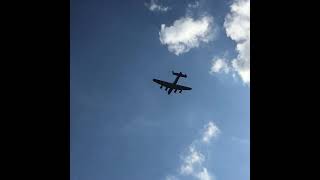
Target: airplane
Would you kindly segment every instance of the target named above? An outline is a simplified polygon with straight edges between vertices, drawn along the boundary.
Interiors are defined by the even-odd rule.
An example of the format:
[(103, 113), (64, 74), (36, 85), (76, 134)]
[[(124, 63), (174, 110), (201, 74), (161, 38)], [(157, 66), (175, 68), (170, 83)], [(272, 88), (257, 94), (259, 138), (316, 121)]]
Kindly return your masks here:
[(179, 90), (180, 90), (179, 93), (182, 93), (183, 90), (191, 90), (192, 88), (180, 85), (177, 84), (178, 81), (180, 77), (188, 78), (186, 74), (182, 74), (180, 71), (180, 73), (176, 73), (173, 71), (172, 70), (172, 74), (177, 76), (173, 83), (166, 82), (161, 80), (155, 79), (153, 79), (153, 82), (157, 83), (161, 85), (160, 88), (161, 90), (164, 85), (166, 92), (167, 90), (168, 96), (172, 91), (174, 88), (174, 93), (175, 93)]

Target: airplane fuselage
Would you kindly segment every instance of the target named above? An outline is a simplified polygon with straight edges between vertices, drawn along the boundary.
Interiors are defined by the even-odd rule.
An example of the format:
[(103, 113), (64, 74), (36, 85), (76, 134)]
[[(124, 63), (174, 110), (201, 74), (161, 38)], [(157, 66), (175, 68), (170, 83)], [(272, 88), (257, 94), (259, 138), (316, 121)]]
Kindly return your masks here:
[(174, 82), (172, 83), (176, 85), (180, 77), (181, 76), (177, 76)]
[[(181, 76), (177, 76), (174, 81), (173, 84), (176, 85), (180, 77)], [(174, 88), (170, 88), (168, 92), (169, 95), (172, 91), (173, 89)]]

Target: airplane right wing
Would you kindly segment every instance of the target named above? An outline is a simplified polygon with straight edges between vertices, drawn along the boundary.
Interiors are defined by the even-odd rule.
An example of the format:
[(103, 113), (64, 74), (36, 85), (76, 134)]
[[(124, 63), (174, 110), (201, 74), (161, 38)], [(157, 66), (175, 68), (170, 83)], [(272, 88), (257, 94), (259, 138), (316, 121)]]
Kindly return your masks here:
[(174, 88), (174, 89), (181, 90), (191, 90), (192, 88), (180, 85), (176, 85)]

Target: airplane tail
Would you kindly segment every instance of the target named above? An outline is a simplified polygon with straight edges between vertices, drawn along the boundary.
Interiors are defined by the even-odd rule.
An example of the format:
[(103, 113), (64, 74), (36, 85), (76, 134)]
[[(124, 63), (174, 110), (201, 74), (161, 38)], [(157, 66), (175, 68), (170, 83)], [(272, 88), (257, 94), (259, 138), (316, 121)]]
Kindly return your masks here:
[(182, 74), (182, 72), (178, 73), (176, 73), (173, 71), (172, 70), (172, 74), (177, 76), (186, 78), (188, 76), (186, 74)]

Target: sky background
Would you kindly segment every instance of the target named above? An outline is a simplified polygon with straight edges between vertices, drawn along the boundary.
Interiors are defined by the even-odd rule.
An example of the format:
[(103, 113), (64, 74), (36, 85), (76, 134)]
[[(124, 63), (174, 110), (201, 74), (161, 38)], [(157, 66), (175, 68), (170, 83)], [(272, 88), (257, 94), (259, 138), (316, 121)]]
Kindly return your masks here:
[[(206, 180), (250, 180), (250, 83), (241, 72), (249, 70), (235, 66), (233, 62), (246, 62), (250, 64), (250, 56), (243, 56), (239, 44), (246, 40), (229, 35), (225, 26), (226, 17), (230, 12), (232, 4), (247, 0), (160, 0), (156, 1), (144, 0), (127, 1), (123, 0), (70, 0), (70, 39), (71, 43), (70, 78), (70, 109), (71, 113), (70, 132), (70, 156), (71, 180), (185, 180), (193, 179)], [(171, 82), (176, 78), (171, 74), (172, 70), (188, 74), (188, 78), (180, 78), (178, 84), (192, 87), (191, 91), (167, 95), (165, 90), (151, 80), (155, 78)], [(177, 53), (177, 49), (169, 50), (170, 43), (176, 48), (178, 43), (187, 52)], [(186, 166), (190, 167), (188, 171), (181, 171)], [(187, 18), (193, 20), (183, 24)], [(174, 24), (178, 19), (181, 24)], [(202, 18), (210, 17), (212, 21)], [(190, 28), (192, 32), (184, 32)], [(205, 26), (207, 21), (211, 26)], [(220, 67), (216, 64), (220, 60)]]

